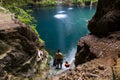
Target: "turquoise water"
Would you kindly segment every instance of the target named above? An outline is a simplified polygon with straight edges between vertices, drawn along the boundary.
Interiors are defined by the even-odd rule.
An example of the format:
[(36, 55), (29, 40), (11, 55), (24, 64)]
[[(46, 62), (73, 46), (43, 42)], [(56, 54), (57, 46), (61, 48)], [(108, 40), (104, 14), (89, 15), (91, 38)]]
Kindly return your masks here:
[(54, 54), (58, 48), (59, 49), (60, 49), (63, 54), (68, 54), (69, 57), (69, 54), (74, 54), (76, 51), (77, 43), (80, 38), (90, 32), (88, 31), (87, 26), (87, 22), (94, 14), (96, 10), (96, 8), (95, 7), (91, 9), (88, 7), (65, 7), (57, 6), (59, 7), (54, 7), (38, 8), (34, 8), (33, 11), (33, 15), (38, 22), (37, 23), (37, 29), (39, 33), (41, 38), (45, 41), (46, 48), (52, 53), (49, 54)]

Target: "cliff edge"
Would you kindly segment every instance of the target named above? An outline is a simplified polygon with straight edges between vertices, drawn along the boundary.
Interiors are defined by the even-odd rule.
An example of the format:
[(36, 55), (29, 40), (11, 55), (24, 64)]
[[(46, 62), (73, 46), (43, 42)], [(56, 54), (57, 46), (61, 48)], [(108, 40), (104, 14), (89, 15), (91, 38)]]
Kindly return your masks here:
[[(40, 43), (38, 35), (28, 26), (16, 19), (14, 17), (10, 12), (1, 7), (0, 8), (0, 80), (18, 80), (31, 79), (33, 80), (37, 73), (38, 75), (43, 74), (44, 71), (42, 70), (47, 70), (46, 66), (48, 59), (48, 54), (46, 50), (44, 48), (44, 44)], [(41, 55), (41, 62), (39, 63), (37, 63), (37, 57), (38, 51), (40, 48), (43, 52), (43, 55)]]

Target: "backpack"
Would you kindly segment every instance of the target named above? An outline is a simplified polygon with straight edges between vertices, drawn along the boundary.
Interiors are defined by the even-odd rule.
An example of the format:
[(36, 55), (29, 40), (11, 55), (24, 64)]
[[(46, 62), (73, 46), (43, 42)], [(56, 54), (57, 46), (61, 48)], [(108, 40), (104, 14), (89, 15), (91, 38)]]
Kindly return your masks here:
[(56, 55), (56, 59), (63, 59), (63, 55), (61, 53), (57, 53)]

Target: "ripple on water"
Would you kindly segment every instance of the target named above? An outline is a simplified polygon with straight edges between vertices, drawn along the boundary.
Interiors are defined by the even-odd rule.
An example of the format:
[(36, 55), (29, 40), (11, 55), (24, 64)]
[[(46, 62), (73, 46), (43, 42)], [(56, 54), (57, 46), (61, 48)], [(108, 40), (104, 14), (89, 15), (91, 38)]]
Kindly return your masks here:
[(72, 10), (74, 8), (71, 7), (69, 8), (68, 9), (68, 10)]
[(61, 14), (67, 12), (65, 11), (58, 11), (57, 13)]

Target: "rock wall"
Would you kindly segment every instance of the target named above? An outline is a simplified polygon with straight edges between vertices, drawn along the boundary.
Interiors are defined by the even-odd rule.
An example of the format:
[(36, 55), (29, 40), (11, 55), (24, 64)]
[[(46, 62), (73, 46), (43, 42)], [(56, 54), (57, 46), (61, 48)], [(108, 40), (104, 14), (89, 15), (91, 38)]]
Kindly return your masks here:
[[(78, 78), (84, 79), (86, 76), (86, 80), (118, 80), (120, 79), (119, 76), (118, 77), (120, 71), (117, 69), (119, 69), (118, 65), (120, 50), (120, 15), (120, 8), (119, 3), (120, 5), (120, 0), (110, 0), (112, 1), (106, 0), (99, 0), (98, 3), (97, 10), (95, 14), (91, 20), (89, 21), (88, 25), (88, 29), (89, 29), (91, 33), (81, 38), (78, 43), (77, 51), (75, 57), (75, 64), (76, 68), (79, 68), (82, 72), (83, 65), (86, 65), (87, 68), (86, 68), (83, 76), (85, 76), (84, 78), (80, 77)], [(100, 66), (101, 64), (104, 69), (102, 74), (104, 74), (102, 77), (101, 73), (99, 68), (98, 70), (98, 65)], [(102, 61), (102, 63), (97, 61)], [(89, 69), (89, 68), (93, 70), (92, 71), (90, 70)], [(93, 64), (94, 66), (94, 67), (92, 66)], [(97, 69), (97, 73), (96, 71)]]
[(106, 1), (102, 0), (99, 0), (98, 3), (97, 10), (95, 14), (91, 20), (89, 21), (88, 28), (92, 34), (97, 35), (105, 35), (109, 33), (110, 32), (117, 31), (115, 30), (119, 31), (120, 29), (120, 5), (119, 7), (120, 3), (120, 0), (104, 0)]
[(63, 73), (58, 76), (54, 77), (57, 79), (55, 80), (119, 80), (120, 78), (120, 62), (119, 64), (120, 58), (119, 59), (120, 49), (120, 45), (119, 47), (120, 41), (120, 31), (118, 31), (111, 33), (109, 36), (105, 37), (98, 37), (94, 35), (90, 34), (87, 35), (81, 38), (78, 43), (77, 52), (75, 56), (75, 66), (77, 66), (73, 69), (70, 69)]
[[(12, 19), (11, 13), (7, 12), (0, 12), (0, 80), (24, 80), (25, 78), (32, 79), (38, 74), (40, 75), (41, 70), (45, 69), (45, 67), (47, 71), (46, 65), (48, 56), (48, 54), (44, 48), (44, 44), (43, 44), (39, 42), (39, 38), (37, 34), (28, 26), (24, 24), (19, 22), (18, 20), (16, 21)], [(37, 63), (37, 57), (38, 49), (41, 49), (43, 51), (43, 55), (41, 57), (41, 62)]]
[(109, 36), (105, 37), (98, 37), (94, 35), (90, 35), (90, 34), (85, 36), (80, 39), (78, 43), (78, 47), (77, 52), (75, 58), (75, 63), (76, 67), (78, 65), (97, 58), (109, 57), (113, 59), (117, 59), (118, 57), (118, 55), (120, 51), (120, 44), (119, 46), (120, 42), (120, 31), (116, 31), (118, 32), (111, 33)]

